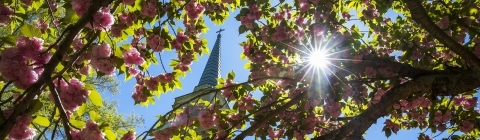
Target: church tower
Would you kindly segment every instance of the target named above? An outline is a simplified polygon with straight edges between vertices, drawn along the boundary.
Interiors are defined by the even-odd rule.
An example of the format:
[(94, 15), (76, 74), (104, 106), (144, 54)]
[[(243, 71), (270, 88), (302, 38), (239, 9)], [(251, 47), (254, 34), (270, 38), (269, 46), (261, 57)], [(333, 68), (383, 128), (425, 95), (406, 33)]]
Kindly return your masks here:
[[(195, 87), (193, 92), (176, 98), (174, 104), (172, 105), (174, 109), (175, 108), (179, 105), (186, 102), (192, 98), (208, 90), (214, 89), (217, 84), (217, 78), (221, 77), (221, 66), (220, 62), (221, 54), (220, 50), (221, 42), (221, 33), (225, 29), (221, 29), (215, 33), (218, 33), (218, 35), (211, 53), (208, 60), (201, 77), (199, 82), (197, 86)], [(209, 93), (201, 97), (202, 100), (210, 101), (215, 98), (219, 99), (219, 104), (224, 104), (226, 108), (228, 105), (225, 104), (226, 100), (222, 97), (220, 92), (216, 93)], [(197, 100), (193, 100), (194, 103)]]

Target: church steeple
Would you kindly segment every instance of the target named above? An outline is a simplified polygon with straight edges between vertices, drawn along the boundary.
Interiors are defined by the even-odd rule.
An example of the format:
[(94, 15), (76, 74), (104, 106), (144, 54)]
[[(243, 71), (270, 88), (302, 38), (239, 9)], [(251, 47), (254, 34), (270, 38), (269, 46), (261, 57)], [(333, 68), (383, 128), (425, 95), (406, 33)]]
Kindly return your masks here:
[[(211, 52), (208, 60), (201, 77), (197, 86), (195, 87), (193, 92), (188, 94), (183, 95), (179, 97), (175, 98), (175, 102), (173, 106), (173, 108), (177, 107), (180, 104), (184, 103), (198, 94), (199, 94), (203, 91), (211, 89), (214, 89), (217, 84), (217, 78), (221, 77), (221, 66), (220, 59), (221, 54), (220, 50), (221, 40), (221, 35), (220, 33), (226, 29), (220, 29), (220, 30), (216, 32), (217, 34), (217, 38)], [(203, 100), (209, 101), (215, 98), (220, 99), (220, 102), (225, 102), (225, 99), (224, 99), (216, 93), (210, 93), (201, 97), (202, 101)]]
[[(220, 54), (221, 33), (225, 29), (221, 29), (215, 33), (218, 33), (217, 38), (204, 70), (197, 86), (195, 87), (193, 92), (176, 98), (174, 103), (172, 106), (173, 108), (180, 107), (185, 107), (189, 105), (184, 103), (192, 102), (190, 100), (199, 94), (203, 94), (203, 92), (214, 89), (217, 84), (217, 78), (221, 76), (221, 67), (220, 58), (221, 52)], [(218, 90), (217, 92), (212, 92), (204, 95), (199, 98), (205, 101), (213, 101), (213, 99), (219, 99), (215, 102), (223, 107), (221, 108), (229, 108), (225, 98), (222, 97)], [(194, 128), (198, 135), (202, 135), (202, 140), (209, 140), (209, 135), (206, 131), (201, 128)], [(196, 101), (198, 100), (194, 100), (194, 102)]]
[(221, 29), (215, 33), (218, 33), (214, 46), (208, 60), (198, 84), (195, 88), (194, 91), (202, 89), (206, 87), (212, 87), (217, 85), (217, 78), (222, 76), (221, 75), (221, 54), (220, 50), (221, 42), (221, 32), (225, 30)]

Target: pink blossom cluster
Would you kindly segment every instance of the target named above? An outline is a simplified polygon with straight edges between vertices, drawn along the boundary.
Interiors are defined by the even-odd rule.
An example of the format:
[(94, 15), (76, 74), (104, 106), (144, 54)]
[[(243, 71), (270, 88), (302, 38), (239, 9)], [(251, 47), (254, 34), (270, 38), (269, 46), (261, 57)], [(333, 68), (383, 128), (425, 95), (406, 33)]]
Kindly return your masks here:
[(441, 132), (444, 132), (442, 131), (446, 130), (446, 124), (450, 119), (451, 121), (452, 116), (452, 112), (449, 110), (445, 111), (445, 113), (441, 113), (443, 112), (439, 110), (435, 113), (434, 120), (434, 125), (438, 126), (437, 127), (437, 130)]
[(348, 21), (350, 20), (351, 16), (348, 12), (342, 12), (342, 18), (343, 18)]
[(144, 59), (140, 54), (136, 48), (130, 48), (129, 50), (125, 50), (123, 53), (123, 58), (126, 65), (142, 65), (145, 61)]
[(156, 10), (157, 2), (159, 1), (155, 0), (147, 0), (142, 3), (142, 9), (140, 13), (144, 16), (152, 18), (156, 16), (156, 14), (157, 8)]
[(70, 134), (72, 135), (73, 140), (103, 140), (105, 136), (99, 129), (99, 125), (91, 120), (89, 120), (86, 122), (86, 126), (81, 131), (75, 130), (70, 130)]
[(423, 53), (419, 50), (414, 50), (410, 58), (410, 60), (414, 60), (415, 61), (419, 59), (422, 59), (424, 57)]
[(79, 16), (83, 16), (84, 13), (88, 10), (92, 3), (90, 0), (73, 0), (71, 3), (73, 11), (75, 11), (75, 13)]
[(396, 133), (399, 131), (400, 127), (400, 125), (392, 122), (390, 119), (387, 119), (384, 124), (387, 126), (385, 127), (392, 129), (393, 132)]
[(35, 22), (35, 26), (36, 26), (40, 29), (42, 33), (46, 33), (44, 32), (49, 28), (49, 24), (43, 21), (43, 19), (38, 19), (36, 23)]
[(8, 6), (2, 5), (0, 5), (0, 25), (7, 25), (9, 23), (10, 19), (10, 18), (13, 14), (13, 13), (12, 9)]
[(16, 46), (7, 48), (1, 52), (2, 59), (0, 61), (0, 72), (6, 81), (13, 81), (15, 86), (18, 88), (25, 89), (37, 81), (39, 76), (43, 71), (43, 65), (47, 63), (50, 59), (51, 55), (48, 53), (44, 53), (43, 45), (43, 40), (35, 37), (31, 38), (20, 36), (17, 40)]
[(148, 97), (144, 92), (145, 86), (141, 85), (136, 85), (135, 87), (135, 91), (133, 92), (132, 97), (136, 103), (142, 102), (146, 102), (148, 98)]
[(262, 14), (259, 10), (258, 6), (255, 4), (253, 4), (249, 6), (250, 13), (249, 13), (246, 15), (240, 16), (241, 25), (243, 25), (248, 29), (253, 29), (253, 24), (255, 20), (259, 20), (262, 15)]
[(120, 24), (122, 25), (126, 25), (128, 27), (133, 25), (133, 22), (137, 20), (137, 17), (135, 13), (122, 13), (119, 18), (119, 26)]
[(305, 130), (296, 130), (295, 132), (294, 130), (293, 137), (294, 137), (298, 140), (305, 140), (305, 138), (304, 138), (306, 134), (307, 134)]
[(341, 112), (341, 104), (340, 102), (336, 102), (332, 99), (328, 99), (326, 102), (328, 103), (323, 106), (323, 109), (330, 114), (331, 118), (338, 118), (340, 116)]
[(146, 39), (147, 45), (151, 47), (150, 48), (156, 52), (162, 52), (164, 50), (165, 40), (158, 35), (156, 34), (151, 33)]
[(139, 74), (140, 72), (140, 70), (130, 67), (129, 66), (128, 72), (130, 75), (135, 76)]
[(187, 14), (188, 18), (195, 20), (199, 18), (201, 13), (204, 11), (205, 11), (205, 7), (201, 4), (194, 1), (189, 1), (189, 3), (185, 5), (185, 10)]
[(316, 125), (319, 121), (317, 117), (312, 113), (312, 114), (307, 115), (307, 117), (301, 120), (303, 128), (304, 131), (305, 129), (306, 134), (312, 134), (314, 132)]
[(93, 68), (107, 75), (113, 75), (115, 71), (115, 64), (114, 59), (110, 58), (111, 53), (111, 49), (109, 45), (110, 44), (100, 44), (102, 45), (97, 45), (93, 47), (92, 53), (92, 57), (91, 64)]
[[(136, 14), (132, 13), (123, 13), (118, 17), (119, 21), (117, 26), (112, 26), (110, 29), (111, 34), (115, 37), (121, 37), (122, 35), (122, 31), (128, 27), (133, 25), (133, 22), (137, 20), (137, 18)], [(133, 46), (135, 46), (134, 44)]]
[[(228, 98), (230, 100), (235, 100), (236, 98), (232, 95), (233, 93), (234, 88), (232, 86), (231, 88), (227, 88), (223, 90), (222, 95), (224, 98)], [(236, 84), (237, 83), (232, 81), (234, 80), (230, 79), (227, 79), (224, 84), (224, 87), (228, 87)]]
[(288, 39), (289, 36), (288, 35), (286, 28), (283, 26), (278, 26), (276, 27), (275, 28), (275, 32), (272, 34), (271, 39), (274, 41), (280, 42), (285, 40)]
[[(286, 9), (286, 11), (282, 11), (277, 13), (274, 13), (273, 18), (274, 19), (280, 22), (280, 21), (284, 20), (289, 19), (291, 18), (291, 14), (289, 9)], [(286, 17), (288, 18), (285, 18)]]
[(457, 96), (452, 100), (454, 101), (454, 105), (457, 106), (462, 106), (466, 109), (469, 109), (477, 106), (478, 102), (478, 97), (467, 98), (464, 96)]
[(433, 103), (430, 100), (424, 97), (418, 97), (418, 98), (411, 101), (406, 100), (402, 100), (401, 99), (400, 104), (394, 104), (393, 107), (395, 109), (400, 109), (404, 111), (407, 110), (411, 110), (420, 107), (424, 107), (424, 108), (428, 107)]
[(372, 101), (373, 105), (374, 104), (378, 103), (388, 90), (380, 89), (379, 88), (376, 94), (375, 94), (371, 101)]
[(157, 140), (170, 140), (173, 135), (172, 130), (171, 130), (167, 128), (168, 129), (164, 129), (157, 131), (153, 132), (154, 138)]
[(133, 132), (129, 131), (129, 132), (123, 135), (120, 140), (135, 140), (135, 132)]
[(460, 131), (466, 133), (471, 132), (474, 128), (474, 123), (471, 122), (467, 120), (465, 120), (461, 122), (459, 126)]
[(161, 74), (157, 76), (148, 78), (147, 80), (144, 80), (145, 86), (146, 84), (147, 89), (152, 90), (156, 90), (158, 87), (160, 83), (172, 83), (174, 80), (174, 75), (171, 73), (167, 73), (165, 74)]
[(246, 95), (248, 96), (241, 97), (237, 103), (240, 110), (245, 111), (253, 109), (253, 105), (254, 101), (252, 95), (250, 94)]
[(33, 138), (36, 134), (35, 130), (31, 128), (29, 128), (29, 126), (32, 121), (33, 120), (31, 116), (23, 115), (17, 117), (14, 125), (8, 134), (8, 136), (9, 140), (18, 140), (33, 139)]
[(271, 128), (270, 128), (268, 129), (267, 130), (268, 136), (272, 139), (281, 138), (283, 135), (284, 131), (283, 129), (279, 129), (275, 130)]
[(442, 29), (447, 29), (449, 26), (449, 17), (447, 16), (445, 16), (441, 18), (440, 21), (437, 22), (437, 26), (441, 28)]
[(234, 126), (234, 124), (236, 128), (239, 129), (243, 126), (238, 122), (242, 119), (242, 115), (237, 113), (234, 114), (231, 114), (227, 116), (227, 121), (229, 125)]
[[(309, 0), (299, 0), (299, 7), (300, 5), (299, 10), (301, 13), (309, 12), (307, 11), (310, 9), (311, 5), (309, 4)], [(315, 1), (318, 2), (318, 0)]]
[(376, 9), (374, 5), (370, 5), (370, 6), (362, 11), (363, 16), (368, 20), (371, 20), (378, 17), (379, 15), (380, 17), (380, 14), (377, 9)]
[[(71, 78), (68, 83), (63, 80), (63, 79), (59, 81), (60, 80), (56, 79), (53, 81), (56, 86), (59, 90), (58, 94), (63, 106), (65, 110), (70, 111), (74, 111), (78, 109), (80, 105), (81, 105), (86, 102), (90, 92), (88, 90), (84, 89), (84, 85), (81, 81), (77, 80), (79, 79)], [(53, 96), (54, 95), (50, 94), (50, 100), (53, 101)]]
[(189, 40), (189, 37), (184, 34), (184, 32), (181, 32), (181, 31), (177, 33), (176, 40), (175, 38), (172, 42), (173, 49), (174, 47), (178, 52), (182, 50), (183, 44)]
[(200, 124), (200, 126), (204, 129), (209, 129), (213, 127), (214, 126), (214, 122), (215, 118), (213, 111), (208, 109), (203, 109), (205, 110), (201, 110), (198, 114), (198, 120)]
[(184, 54), (179, 57), (182, 65), (184, 65), (188, 66), (192, 64), (193, 58), (193, 54), (191, 53), (182, 53)]
[(199, 53), (201, 53), (202, 52), (201, 47), (204, 45), (202, 40), (201, 40), (197, 38), (196, 40), (195, 38), (194, 52)]
[(177, 129), (183, 126), (185, 126), (191, 124), (192, 124), (193, 121), (196, 120), (196, 116), (190, 115), (189, 116), (188, 109), (184, 109), (184, 111), (176, 115), (176, 116), (171, 123), (172, 127), (173, 128)]
[(86, 26), (90, 28), (92, 28), (92, 24), (93, 25), (93, 29), (98, 30), (110, 30), (111, 26), (114, 22), (115, 20), (113, 16), (110, 12), (110, 8), (109, 7), (105, 7), (95, 13), (96, 14), (94, 14), (92, 23), (88, 23)]

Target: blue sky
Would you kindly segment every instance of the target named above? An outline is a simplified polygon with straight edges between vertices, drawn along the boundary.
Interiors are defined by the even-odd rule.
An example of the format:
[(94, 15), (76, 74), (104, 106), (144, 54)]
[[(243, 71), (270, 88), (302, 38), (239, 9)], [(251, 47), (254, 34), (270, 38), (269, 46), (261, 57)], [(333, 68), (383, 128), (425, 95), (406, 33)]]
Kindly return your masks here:
[[(114, 99), (120, 101), (118, 112), (127, 114), (132, 113), (141, 115), (145, 120), (145, 125), (136, 129), (137, 135), (147, 130), (156, 120), (155, 116), (164, 114), (172, 109), (172, 105), (175, 97), (190, 93), (198, 83), (201, 75), (208, 59), (209, 55), (205, 55), (199, 58), (199, 61), (195, 61), (191, 66), (192, 72), (188, 73), (185, 78), (180, 78), (183, 86), (181, 90), (177, 90), (163, 94), (159, 98), (155, 97), (156, 103), (155, 105), (150, 105), (147, 107), (138, 105), (134, 106), (134, 102), (131, 96), (134, 90), (135, 80), (124, 81), (124, 75), (117, 76), (117, 78), (120, 83), (120, 94), (115, 95), (103, 94), (105, 99)], [(222, 77), (226, 77), (227, 73), (234, 70), (236, 74), (235, 82), (242, 82), (247, 81), (247, 76), (249, 75), (249, 71), (243, 68), (247, 60), (240, 60), (240, 54), (243, 50), (239, 43), (245, 40), (244, 34), (239, 36), (238, 31), (238, 27), (240, 26), (240, 22), (236, 21), (234, 17), (238, 14), (238, 10), (230, 14), (230, 16), (222, 26), (215, 25), (206, 18), (206, 25), (211, 29), (205, 34), (201, 35), (209, 40), (208, 45), (211, 51), (216, 39), (216, 32), (221, 28), (226, 30), (222, 32), (221, 53), (221, 65)], [(384, 125), (385, 119), (380, 118), (377, 122), (377, 124), (372, 126), (367, 132), (365, 139), (386, 139), (385, 135), (382, 129)], [(420, 130), (408, 130), (410, 131), (401, 130), (397, 135), (393, 134), (387, 139), (391, 140), (416, 139)], [(176, 52), (162, 52), (162, 58), (168, 72), (172, 72), (172, 68), (168, 64), (170, 60), (177, 57)], [(157, 75), (163, 72), (160, 65), (152, 65), (149, 70), (151, 75)], [(357, 24), (362, 32), (368, 29), (357, 22), (353, 22), (347, 25)], [(387, 14), (394, 20), (397, 14), (391, 12)], [(357, 18), (355, 13), (352, 12), (352, 18)], [(431, 135), (428, 131), (426, 134)], [(249, 139), (254, 139), (250, 137)]]

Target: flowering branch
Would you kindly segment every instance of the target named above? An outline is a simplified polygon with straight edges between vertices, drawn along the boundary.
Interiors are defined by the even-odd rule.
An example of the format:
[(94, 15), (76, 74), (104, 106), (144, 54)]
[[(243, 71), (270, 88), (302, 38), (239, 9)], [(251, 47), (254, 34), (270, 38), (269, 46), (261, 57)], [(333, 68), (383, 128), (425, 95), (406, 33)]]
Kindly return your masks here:
[(60, 114), (60, 118), (61, 117), (65, 132), (66, 135), (68, 140), (72, 140), (72, 137), (70, 133), (70, 127), (68, 121), (68, 117), (62, 104), (57, 91), (55, 87), (55, 86), (51, 80), (50, 79), (48, 83), (47, 83), (53, 97), (55, 102), (55, 107), (56, 105), (59, 110)]
[(478, 58), (471, 52), (458, 43), (448, 35), (439, 27), (432, 21), (422, 5), (422, 2), (417, 0), (403, 0), (406, 4), (406, 6), (410, 11), (412, 18), (415, 22), (419, 24), (434, 37), (440, 42), (444, 44), (450, 49), (457, 54), (463, 58), (468, 64), (478, 68), (479, 66), (480, 68), (480, 59)]
[[(449, 95), (454, 96), (461, 93), (473, 90), (475, 88), (480, 86), (480, 77), (477, 72), (466, 72), (454, 75), (430, 75), (422, 76), (411, 81), (405, 83), (398, 86), (394, 87), (385, 94), (378, 103), (372, 105), (366, 110), (346, 124), (340, 128), (320, 137), (312, 138), (312, 140), (321, 140), (340, 139), (349, 138), (351, 136), (360, 136), (380, 117), (385, 115), (393, 109), (392, 107), (394, 103), (395, 103), (402, 99), (405, 99), (412, 95), (417, 94), (422, 94), (426, 93), (435, 94), (434, 90), (445, 89), (443, 93), (449, 93)], [(447, 83), (443, 82), (434, 82), (439, 80), (444, 81), (451, 81)]]
[[(265, 80), (270, 79), (281, 79), (292, 80), (291, 78), (283, 77), (273, 77), (267, 76), (269, 77), (264, 77), (256, 79), (251, 80), (246, 82), (241, 83), (228, 86), (216, 89), (214, 89), (206, 90), (190, 99), (184, 102), (179, 104), (179, 105), (168, 112), (167, 112), (165, 116), (167, 116), (176, 110), (185, 105), (191, 102), (196, 99), (213, 92), (217, 92), (225, 89), (237, 87), (242, 85), (251, 83), (257, 81)], [(144, 132), (151, 133), (155, 126), (160, 122), (162, 117), (160, 117), (150, 128), (149, 130)], [(146, 134), (143, 138), (143, 140), (145, 140), (147, 136)]]
[(68, 32), (64, 39), (59, 43), (58, 49), (51, 58), (49, 62), (45, 65), (43, 73), (39, 77), (37, 81), (24, 91), (25, 96), (22, 102), (16, 106), (11, 116), (5, 123), (1, 125), (2, 128), (0, 132), (0, 139), (5, 139), (7, 135), (15, 123), (14, 118), (25, 112), (31, 102), (38, 94), (42, 93), (41, 90), (50, 79), (51, 81), (51, 76), (54, 71), (56, 67), (62, 60), (64, 55), (67, 51), (71, 44), (72, 44), (73, 40), (77, 35), (93, 17), (93, 16), (101, 7), (109, 5), (113, 0), (97, 0), (92, 2), (92, 6), (90, 6), (88, 10), (72, 27)]
[(285, 110), (296, 104), (308, 94), (305, 93), (300, 93), (300, 95), (296, 96), (296, 97), (285, 104), (281, 106), (275, 110), (271, 112), (263, 118), (261, 119), (257, 122), (257, 121), (250, 127), (235, 137), (233, 140), (243, 140), (248, 134), (252, 133), (261, 126), (265, 123), (272, 119), (276, 117), (280, 112)]

